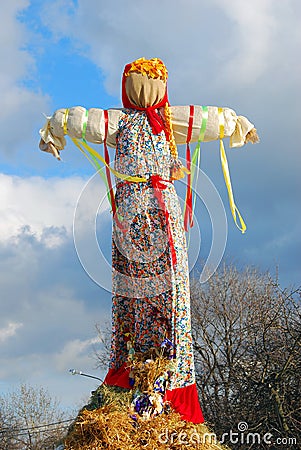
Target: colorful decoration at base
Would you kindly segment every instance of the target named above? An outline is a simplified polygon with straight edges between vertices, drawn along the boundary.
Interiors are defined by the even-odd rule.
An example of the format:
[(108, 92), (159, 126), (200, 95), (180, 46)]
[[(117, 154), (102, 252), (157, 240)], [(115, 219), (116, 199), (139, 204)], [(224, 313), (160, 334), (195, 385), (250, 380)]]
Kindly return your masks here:
[(167, 337), (162, 343), (160, 349), (156, 348), (151, 348), (147, 355), (136, 352), (134, 348), (134, 340), (130, 333), (125, 333), (127, 340), (128, 357), (129, 379), (134, 391), (130, 411), (132, 419), (136, 417), (136, 414), (145, 419), (149, 419), (170, 410), (170, 404), (164, 400), (168, 388), (170, 384), (171, 377), (176, 369), (173, 359), (172, 352), (173, 344)]
[[(145, 419), (149, 419), (163, 413), (164, 410), (170, 409), (169, 403), (164, 401), (166, 390), (170, 379), (174, 369), (170, 367), (169, 370), (165, 370), (152, 384), (148, 379), (148, 385), (147, 389), (142, 391), (142, 386), (135, 388), (135, 381), (133, 385), (135, 390), (133, 395), (133, 399), (131, 404), (132, 414), (137, 413)], [(148, 368), (152, 371), (152, 367), (147, 367), (158, 363), (158, 361), (151, 360), (147, 360), (143, 363), (146, 367), (145, 369), (147, 372)]]

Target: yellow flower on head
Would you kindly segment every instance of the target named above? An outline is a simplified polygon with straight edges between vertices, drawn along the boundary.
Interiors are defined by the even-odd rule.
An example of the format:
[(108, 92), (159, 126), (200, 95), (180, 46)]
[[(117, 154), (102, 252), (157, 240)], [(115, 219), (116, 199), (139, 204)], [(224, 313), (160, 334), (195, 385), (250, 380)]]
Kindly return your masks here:
[(147, 61), (144, 57), (138, 59), (132, 63), (130, 69), (124, 75), (127, 76), (132, 72), (137, 72), (152, 78), (159, 78), (165, 82), (168, 77), (168, 72), (164, 64), (161, 60), (157, 58), (153, 58)]

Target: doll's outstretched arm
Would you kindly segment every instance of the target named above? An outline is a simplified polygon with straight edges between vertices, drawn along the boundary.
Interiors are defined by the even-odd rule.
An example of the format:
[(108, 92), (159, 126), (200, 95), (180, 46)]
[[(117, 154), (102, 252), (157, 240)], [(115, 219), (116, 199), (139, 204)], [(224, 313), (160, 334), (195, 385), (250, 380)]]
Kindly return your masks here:
[[(39, 146), (41, 150), (51, 153), (60, 160), (60, 151), (64, 149), (66, 144), (65, 134), (69, 135), (71, 138), (84, 139), (90, 142), (99, 144), (103, 143), (105, 134), (105, 129), (104, 110), (97, 108), (92, 108), (88, 110), (80, 106), (76, 106), (68, 109), (64, 108), (56, 110), (52, 116), (47, 118), (45, 125), (40, 131), (41, 140)], [(122, 111), (117, 109), (110, 109), (108, 112), (108, 129), (107, 144), (112, 147), (115, 147), (117, 127)]]
[[(171, 107), (172, 123), (175, 140), (177, 144), (184, 144), (188, 142), (220, 140), (220, 151), (221, 163), (228, 194), (231, 212), (236, 225), (243, 234), (246, 230), (246, 225), (235, 203), (231, 182), (228, 164), (223, 142), (224, 137), (230, 137), (230, 147), (240, 147), (249, 141), (253, 143), (258, 142), (259, 140), (255, 127), (248, 119), (243, 116), (237, 116), (233, 109), (208, 106), (181, 106)], [(195, 150), (199, 152), (200, 148), (198, 145)]]
[[(237, 115), (231, 108), (220, 108), (213, 106), (199, 106), (195, 105), (193, 109), (193, 120), (191, 138), (190, 142), (197, 142), (200, 137), (200, 131), (203, 131), (201, 140), (205, 142), (217, 140), (221, 137), (221, 125), (222, 123), (224, 133), (223, 136), (230, 138), (230, 147), (240, 147), (249, 142), (255, 143), (259, 141), (258, 135), (254, 126), (246, 117)], [(172, 106), (171, 108), (173, 130), (176, 143), (180, 145), (186, 143), (190, 113), (190, 106)]]

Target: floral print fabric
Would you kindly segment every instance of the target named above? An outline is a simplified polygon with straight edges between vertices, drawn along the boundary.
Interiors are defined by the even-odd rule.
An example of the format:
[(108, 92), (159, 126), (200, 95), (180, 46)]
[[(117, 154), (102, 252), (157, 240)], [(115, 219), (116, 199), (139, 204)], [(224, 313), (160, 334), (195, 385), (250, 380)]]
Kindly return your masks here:
[(189, 279), (186, 244), (181, 211), (174, 185), (170, 181), (170, 171), (172, 163), (169, 148), (164, 132), (157, 135), (153, 135), (145, 112), (126, 110), (120, 119), (116, 145), (115, 169), (124, 174), (139, 176), (149, 179), (153, 175), (159, 175), (164, 182), (161, 192), (168, 215), (171, 236), (176, 254), (176, 264), (172, 263), (167, 227), (166, 214), (159, 205), (151, 182), (127, 183), (117, 179), (116, 200), (119, 221), (122, 225), (122, 230), (114, 220), (113, 225), (112, 259), (113, 273), (112, 344), (110, 368), (117, 369), (126, 363), (128, 355), (127, 340), (130, 335), (136, 351), (145, 352), (154, 347), (159, 348), (167, 338), (172, 344), (171, 350), (176, 369), (170, 381), (169, 389), (181, 388), (195, 383), (191, 333)]

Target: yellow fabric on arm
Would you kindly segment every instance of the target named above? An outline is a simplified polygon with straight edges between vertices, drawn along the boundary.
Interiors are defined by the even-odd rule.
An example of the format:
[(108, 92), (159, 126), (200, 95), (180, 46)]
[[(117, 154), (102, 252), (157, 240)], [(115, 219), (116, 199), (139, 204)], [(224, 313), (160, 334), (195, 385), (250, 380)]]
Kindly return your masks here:
[(63, 130), (65, 135), (68, 134), (67, 125), (68, 117), (69, 113), (69, 109), (68, 107), (65, 111), (63, 119)]
[[(233, 218), (236, 225), (243, 234), (246, 230), (246, 225), (235, 203), (232, 188), (230, 174), (226, 154), (223, 141), (224, 133), (224, 123), (223, 108), (218, 108), (219, 124), (220, 146), (220, 155), (222, 167), (225, 183), (227, 188), (230, 207)], [(238, 224), (237, 218), (238, 216), (239, 222)]]

